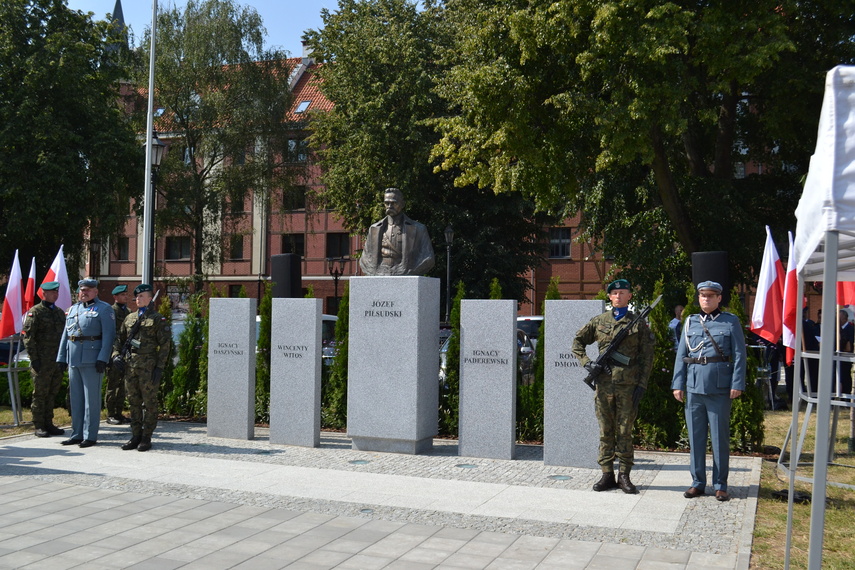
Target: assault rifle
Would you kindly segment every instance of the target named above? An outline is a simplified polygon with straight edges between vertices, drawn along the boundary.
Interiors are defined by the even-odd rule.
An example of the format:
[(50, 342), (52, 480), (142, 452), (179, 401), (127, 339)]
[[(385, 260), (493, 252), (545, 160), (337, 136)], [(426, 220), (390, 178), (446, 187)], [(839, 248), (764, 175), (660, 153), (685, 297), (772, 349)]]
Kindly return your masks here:
[(590, 362), (586, 365), (587, 375), (583, 380), (592, 390), (596, 390), (596, 378), (603, 372), (610, 369), (608, 362), (610, 359), (621, 364), (625, 365), (629, 364), (629, 358), (617, 352), (617, 349), (635, 325), (647, 317), (651, 311), (662, 299), (662, 295), (659, 295), (652, 303), (638, 314), (629, 325), (623, 328), (614, 338), (611, 342), (600, 354), (596, 360)]

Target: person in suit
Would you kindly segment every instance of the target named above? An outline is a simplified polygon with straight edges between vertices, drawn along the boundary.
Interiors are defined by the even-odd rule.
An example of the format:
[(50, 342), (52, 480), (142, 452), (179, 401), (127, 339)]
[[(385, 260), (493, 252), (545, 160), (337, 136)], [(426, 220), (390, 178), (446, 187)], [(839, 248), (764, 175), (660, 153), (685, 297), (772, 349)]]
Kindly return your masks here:
[(671, 388), (676, 399), (685, 403), (685, 415), (690, 441), (690, 470), (693, 480), (691, 487), (683, 495), (690, 499), (704, 495), (707, 483), (706, 470), (706, 446), (708, 433), (712, 443), (713, 459), (712, 479), (716, 500), (728, 501), (729, 442), (731, 401), (741, 395), (745, 388), (746, 376), (746, 347), (741, 323), (735, 315), (720, 310), (723, 286), (713, 281), (704, 281), (697, 285), (701, 313), (691, 316), (685, 321), (676, 357)]
[(69, 396), (71, 405), (72, 431), (70, 439), (62, 441), (62, 445), (78, 445), (82, 448), (91, 447), (97, 443), (100, 420), (101, 396), (101, 381), (110, 358), (116, 332), (115, 315), (111, 306), (98, 298), (98, 281), (92, 278), (85, 278), (78, 282), (78, 302), (68, 310), (56, 360), (62, 370), (69, 369)]
[(398, 188), (386, 188), (384, 195), (384, 205), (386, 217), (369, 227), (368, 234), (360, 261), (360, 266), (365, 274), (373, 276), (424, 275), (433, 267), (435, 262), (434, 253), (426, 227), (422, 224), (414, 221), (404, 214), (404, 195)]
[[(122, 415), (125, 402), (125, 383), (124, 374), (115, 367), (110, 366), (107, 373), (107, 384), (105, 392), (105, 407), (107, 411), (107, 423), (113, 425), (129, 423), (128, 419)], [(130, 293), (126, 284), (115, 286), (112, 292), (115, 301), (112, 307), (115, 313), (117, 334), (121, 330), (122, 324), (130, 312), (127, 305), (130, 299)]]

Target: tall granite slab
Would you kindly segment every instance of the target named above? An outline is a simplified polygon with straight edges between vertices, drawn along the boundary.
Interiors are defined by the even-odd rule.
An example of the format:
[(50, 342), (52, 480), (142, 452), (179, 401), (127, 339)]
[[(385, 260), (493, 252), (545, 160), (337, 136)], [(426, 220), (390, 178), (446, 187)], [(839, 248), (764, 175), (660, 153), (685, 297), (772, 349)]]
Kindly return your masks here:
[(270, 443), (315, 447), (320, 445), (322, 345), (322, 299), (274, 298), (272, 302), (270, 398)]
[(461, 308), (459, 427), (459, 456), (501, 459), (513, 459), (515, 455), (516, 428), (517, 372), (516, 300), (462, 300)]
[[(598, 468), (599, 428), (594, 405), (594, 393), (583, 381), (586, 375), (585, 370), (571, 352), (573, 339), (580, 328), (592, 318), (605, 310), (604, 301), (562, 300), (547, 300), (545, 310), (545, 340), (544, 353), (545, 375), (544, 398), (544, 464), (569, 467)], [(588, 356), (595, 359), (598, 354), (598, 347), (594, 344), (587, 347)]]
[(440, 283), (438, 279), (417, 276), (383, 277), (351, 277), (349, 302), (348, 385), (348, 409), (347, 428), (354, 449), (415, 454), (431, 451), (432, 439), (438, 432), (438, 402)]
[(208, 436), (236, 439), (252, 439), (254, 435), (255, 401), (256, 319), (256, 300), (240, 298), (215, 298), (210, 300), (209, 325), (207, 432)]

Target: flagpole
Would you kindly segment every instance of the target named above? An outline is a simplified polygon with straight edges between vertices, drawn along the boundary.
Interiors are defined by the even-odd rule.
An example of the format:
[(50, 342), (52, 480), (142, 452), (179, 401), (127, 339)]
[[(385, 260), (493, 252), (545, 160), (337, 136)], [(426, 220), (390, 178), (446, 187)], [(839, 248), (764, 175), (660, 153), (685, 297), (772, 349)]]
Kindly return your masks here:
[(145, 134), (146, 142), (145, 176), (143, 220), (143, 262), (141, 274), (141, 279), (143, 283), (153, 284), (154, 234), (154, 190), (152, 184), (152, 148), (154, 127), (153, 123), (154, 99), (155, 49), (157, 14), (157, 0), (152, 0), (152, 18), (150, 34), (150, 67), (148, 93), (147, 126)]

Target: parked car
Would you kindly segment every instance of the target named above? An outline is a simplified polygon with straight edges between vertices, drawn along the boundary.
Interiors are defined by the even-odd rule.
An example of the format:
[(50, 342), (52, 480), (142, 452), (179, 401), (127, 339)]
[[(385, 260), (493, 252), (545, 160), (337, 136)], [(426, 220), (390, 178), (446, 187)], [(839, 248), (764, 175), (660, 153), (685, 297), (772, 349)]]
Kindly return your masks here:
[(539, 337), (540, 328), (544, 318), (542, 315), (537, 315), (533, 316), (517, 316), (517, 327), (522, 330), (527, 334), (531, 341), (532, 346), (536, 348)]
[[(531, 340), (523, 329), (517, 329), (517, 345), (518, 349), (517, 360), (518, 378), (521, 384), (528, 385), (534, 381), (534, 347)], [(451, 337), (448, 337), (440, 349), (440, 360), (439, 381), (441, 385), (445, 385), (447, 373), (447, 352)]]

